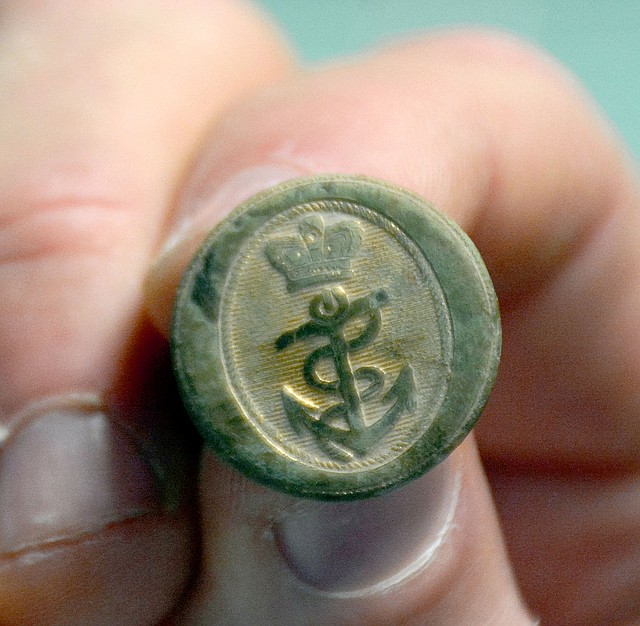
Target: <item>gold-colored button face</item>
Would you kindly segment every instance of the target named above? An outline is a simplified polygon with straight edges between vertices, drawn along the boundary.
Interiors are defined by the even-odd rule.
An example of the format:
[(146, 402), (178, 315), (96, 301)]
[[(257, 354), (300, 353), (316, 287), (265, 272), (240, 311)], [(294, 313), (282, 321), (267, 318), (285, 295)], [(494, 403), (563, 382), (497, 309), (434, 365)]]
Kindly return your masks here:
[(231, 268), (220, 304), (221, 351), (229, 385), (247, 419), (268, 443), (299, 463), (348, 474), (383, 465), (403, 453), (421, 437), (432, 421), (445, 395), (451, 358), (451, 325), (440, 285), (417, 246), (388, 219), (358, 204), (337, 200), (298, 204), (269, 220), (239, 252), (237, 263)]
[[(248, 201), (214, 230), (185, 276), (178, 299), (173, 330), (173, 350), (176, 372), (187, 407), (208, 443), (225, 458), (258, 481), (300, 495), (322, 498), (352, 498), (375, 494), (417, 476), (441, 459), (466, 434), (484, 404), (497, 367), (500, 336), (495, 298), (482, 263), (464, 235), (440, 213), (412, 194), (366, 178), (315, 177), (285, 184)], [(466, 318), (466, 340), (480, 343), (481, 349), (460, 345), (460, 326)]]

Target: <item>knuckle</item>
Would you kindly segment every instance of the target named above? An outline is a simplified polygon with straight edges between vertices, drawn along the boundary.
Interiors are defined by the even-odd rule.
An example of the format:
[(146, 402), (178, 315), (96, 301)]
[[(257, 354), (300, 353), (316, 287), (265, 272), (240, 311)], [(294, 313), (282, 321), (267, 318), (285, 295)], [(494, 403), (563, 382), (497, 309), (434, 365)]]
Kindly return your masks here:
[(23, 199), (0, 212), (0, 265), (54, 258), (59, 256), (70, 257), (87, 255), (96, 256), (108, 256), (131, 229), (132, 213), (120, 202), (107, 198), (66, 197), (61, 199)]
[(137, 245), (139, 213), (116, 199), (78, 196), (48, 199), (31, 195), (18, 202), (0, 204), (0, 316), (0, 351), (5, 357), (0, 362), (0, 382), (3, 392), (0, 402), (0, 414), (11, 410), (29, 398), (69, 388), (92, 389), (102, 387), (126, 338), (128, 320), (135, 314), (145, 262), (144, 244)]
[(478, 64), (489, 65), (499, 69), (507, 69), (533, 73), (547, 72), (557, 73), (560, 68), (559, 64), (543, 51), (527, 41), (507, 32), (497, 30), (476, 28), (445, 32), (442, 36), (436, 39), (438, 45), (442, 47), (447, 54), (456, 60), (460, 60), (466, 64)]

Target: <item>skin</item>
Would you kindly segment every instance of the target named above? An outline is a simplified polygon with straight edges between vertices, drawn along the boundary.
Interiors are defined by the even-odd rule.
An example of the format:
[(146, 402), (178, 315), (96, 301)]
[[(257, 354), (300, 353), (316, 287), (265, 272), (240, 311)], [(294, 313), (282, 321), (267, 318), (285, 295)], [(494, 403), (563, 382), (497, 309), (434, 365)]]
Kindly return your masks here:
[[(0, 418), (6, 448), (52, 399), (80, 393), (98, 397), (115, 421), (144, 434), (146, 447), (190, 432), (166, 392), (166, 335), (177, 281), (204, 234), (232, 207), (215, 195), (242, 172), (279, 167), (280, 177), (325, 172), (361, 173), (398, 183), (430, 199), (469, 232), (488, 265), (501, 303), (504, 329), (503, 361), (496, 388), (475, 435), (462, 444), (442, 471), (456, 478), (456, 499), (445, 540), (425, 566), (391, 584), (392, 571), (366, 593), (338, 594), (316, 589), (279, 547), (286, 535), (263, 538), (272, 525), (313, 506), (252, 485), (187, 444), (185, 466), (168, 465), (158, 505), (90, 529), (37, 538), (0, 555), (0, 624), (278, 623), (283, 624), (531, 624), (536, 614), (549, 624), (632, 624), (640, 622), (640, 452), (637, 390), (640, 385), (640, 206), (635, 172), (617, 138), (575, 81), (555, 63), (524, 44), (498, 34), (459, 32), (423, 37), (319, 70), (300, 72), (279, 33), (250, 5), (229, 0), (79, 2), (3, 2), (0, 37)], [(165, 492), (182, 481), (200, 488), (171, 498)]]

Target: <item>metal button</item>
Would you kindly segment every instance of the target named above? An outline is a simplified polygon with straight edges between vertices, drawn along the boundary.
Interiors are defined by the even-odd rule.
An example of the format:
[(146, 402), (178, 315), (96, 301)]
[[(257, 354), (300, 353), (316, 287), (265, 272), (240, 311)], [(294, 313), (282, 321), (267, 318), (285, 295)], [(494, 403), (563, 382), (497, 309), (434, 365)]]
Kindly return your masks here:
[(177, 298), (172, 330), (172, 354), (175, 372), (186, 408), (206, 442), (224, 459), (256, 481), (296, 495), (322, 499), (350, 499), (371, 496), (415, 478), (442, 460), (469, 432), (485, 404), (496, 375), (501, 342), (498, 306), (490, 279), (476, 248), (462, 231), (432, 205), (406, 190), (372, 179), (337, 175), (306, 178), (287, 182), (251, 198), (236, 209), (212, 231), (185, 274)]

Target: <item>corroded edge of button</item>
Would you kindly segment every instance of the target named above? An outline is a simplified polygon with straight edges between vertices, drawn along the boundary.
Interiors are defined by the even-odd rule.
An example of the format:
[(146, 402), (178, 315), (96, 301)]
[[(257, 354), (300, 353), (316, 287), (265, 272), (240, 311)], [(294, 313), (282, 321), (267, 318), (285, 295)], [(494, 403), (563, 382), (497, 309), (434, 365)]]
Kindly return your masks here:
[[(320, 175), (286, 182), (254, 196), (235, 209), (211, 231), (184, 276), (178, 292), (172, 325), (171, 348), (175, 374), (186, 409), (206, 442), (219, 456), (256, 481), (293, 495), (329, 500), (352, 499), (372, 496), (416, 478), (445, 458), (470, 431), (485, 405), (496, 377), (501, 347), (501, 333), (497, 299), (488, 273), (475, 246), (460, 228), (431, 204), (413, 193), (388, 183), (360, 176)], [(210, 323), (215, 327), (220, 292), (240, 246), (264, 222), (287, 207), (311, 201), (337, 199), (358, 203), (378, 211), (391, 220), (412, 239), (428, 260), (444, 291), (452, 323), (454, 346), (448, 391), (435, 421), (422, 438), (401, 456), (381, 467), (361, 473), (337, 475), (308, 468), (280, 454), (260, 439), (240, 412), (237, 403), (226, 382), (222, 365), (208, 368), (206, 386), (198, 382), (201, 372), (189, 362), (190, 329), (196, 324), (209, 323), (193, 313), (193, 299), (207, 308)], [(211, 349), (213, 359), (220, 358), (220, 346)]]

